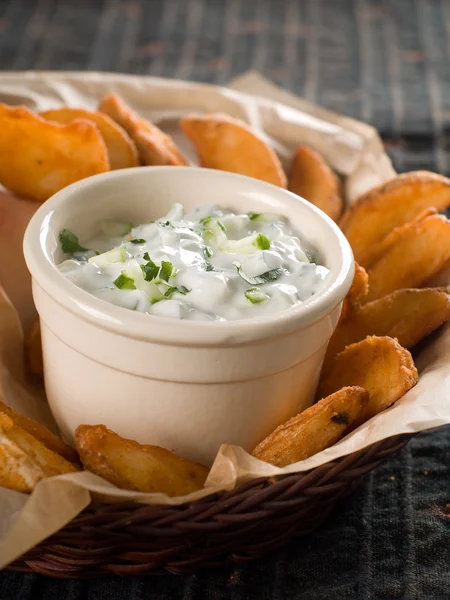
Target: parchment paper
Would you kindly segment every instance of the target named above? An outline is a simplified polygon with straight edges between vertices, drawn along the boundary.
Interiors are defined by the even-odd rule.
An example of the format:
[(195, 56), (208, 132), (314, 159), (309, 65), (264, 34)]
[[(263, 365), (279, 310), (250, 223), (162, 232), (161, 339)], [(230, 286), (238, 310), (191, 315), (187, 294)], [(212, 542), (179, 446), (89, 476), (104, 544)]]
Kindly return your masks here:
[[(176, 129), (179, 115), (193, 111), (221, 111), (246, 120), (270, 141), (286, 166), (295, 147), (300, 144), (308, 144), (320, 152), (344, 179), (347, 201), (351, 202), (362, 192), (396, 175), (377, 133), (372, 127), (313, 105), (277, 88), (254, 73), (241, 76), (227, 88), (145, 77), (93, 73), (31, 72), (0, 74), (0, 102), (24, 104), (33, 109), (43, 110), (63, 104), (93, 108), (104, 93), (116, 91), (145, 116), (152, 119), (173, 135), (194, 162), (192, 150)], [(334, 446), (305, 461), (280, 469), (254, 459), (241, 448), (224, 444), (217, 455), (204, 490), (185, 497), (169, 498), (162, 494), (145, 494), (120, 490), (91, 473), (86, 472), (61, 476), (41, 481), (30, 496), (0, 488), (0, 567), (4, 566), (66, 524), (88, 505), (92, 497), (103, 501), (134, 500), (151, 504), (178, 504), (204, 496), (221, 489), (231, 489), (242, 481), (261, 476), (304, 471), (363, 448), (377, 441), (397, 434), (417, 432), (450, 423), (450, 370), (448, 364), (450, 353), (450, 327), (445, 327), (428, 345), (416, 360), (421, 376), (418, 385), (387, 411), (377, 416)], [(55, 429), (42, 389), (26, 382), (23, 365), (23, 328), (27, 329), (35, 316), (31, 298), (30, 281), (22, 256), (21, 244), (24, 228), (38, 205), (0, 192), (0, 282), (6, 293), (0, 293), (0, 394), (9, 405)]]

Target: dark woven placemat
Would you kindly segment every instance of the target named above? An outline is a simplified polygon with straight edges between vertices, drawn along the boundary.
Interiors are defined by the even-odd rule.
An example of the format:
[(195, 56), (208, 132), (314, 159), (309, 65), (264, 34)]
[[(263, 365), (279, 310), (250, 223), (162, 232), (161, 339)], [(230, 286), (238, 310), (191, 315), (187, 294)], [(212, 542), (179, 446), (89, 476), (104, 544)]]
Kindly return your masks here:
[[(398, 171), (425, 168), (449, 174), (450, 66), (450, 3), (445, 0), (302, 0), (0, 0), (0, 69), (62, 69), (120, 71), (221, 83), (252, 67), (276, 82), (328, 107), (372, 123), (381, 131)], [(391, 599), (444, 600), (450, 599), (450, 427), (414, 438), (404, 451), (368, 476), (365, 484), (311, 539), (298, 541), (259, 563), (189, 576), (166, 576), (147, 579), (89, 581), (52, 581), (38, 575), (0, 574), (0, 600), (45, 600), (68, 599), (157, 600), (265, 600)]]

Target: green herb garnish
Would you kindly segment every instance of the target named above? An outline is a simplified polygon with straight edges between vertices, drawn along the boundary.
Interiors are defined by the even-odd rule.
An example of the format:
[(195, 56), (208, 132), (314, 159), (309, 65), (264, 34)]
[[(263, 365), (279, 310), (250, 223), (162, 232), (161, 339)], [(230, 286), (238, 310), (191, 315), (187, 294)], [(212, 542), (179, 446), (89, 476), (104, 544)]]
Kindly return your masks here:
[(254, 287), (254, 288), (247, 289), (244, 294), (247, 299), (253, 304), (261, 303), (262, 302), (270, 298), (270, 297), (261, 290), (258, 288)]
[(157, 277), (160, 268), (154, 263), (147, 252), (142, 257), (148, 262), (144, 265), (140, 265), (143, 275), (145, 280), (150, 282)]
[(163, 222), (159, 221), (158, 220), (157, 225), (164, 227), (174, 227), (170, 221), (167, 221)]
[(204, 254), (206, 258), (211, 258), (213, 256), (213, 252), (211, 248), (207, 246), (205, 246), (203, 250)]
[(139, 239), (134, 239), (130, 240), (130, 243), (135, 244), (142, 244), (146, 243), (146, 240), (141, 238), (137, 238)]
[(254, 242), (253, 243), (254, 246), (262, 250), (267, 250), (270, 248), (271, 242), (270, 238), (262, 233), (258, 233)]
[(273, 281), (277, 280), (283, 273), (283, 269), (278, 268), (270, 270), (258, 276), (252, 277), (246, 275), (242, 270), (241, 264), (237, 262), (233, 262), (233, 264), (236, 268), (239, 276), (245, 281), (251, 285), (259, 285)]
[(191, 291), (191, 290), (182, 285), (177, 285), (179, 286), (170, 287), (167, 289), (164, 295), (165, 298), (169, 298), (175, 293), (179, 293), (185, 295)]
[(258, 213), (250, 211), (250, 212), (247, 213), (250, 220), (256, 220), (260, 217), (262, 213)]
[(159, 273), (159, 278), (163, 281), (168, 282), (169, 279), (172, 274), (174, 268), (172, 264), (173, 263), (171, 263), (167, 261), (162, 261)]
[(208, 271), (216, 271), (216, 270), (213, 265), (207, 262), (205, 264), (205, 270)]
[(60, 231), (59, 238), (61, 245), (62, 251), (67, 254), (73, 254), (79, 252), (86, 252), (89, 250), (86, 248), (81, 246), (79, 243), (78, 237), (72, 232), (68, 229), (64, 229)]
[(123, 272), (119, 276), (114, 282), (117, 288), (122, 289), (132, 289), (130, 290), (136, 289), (136, 287), (133, 279), (129, 277)]

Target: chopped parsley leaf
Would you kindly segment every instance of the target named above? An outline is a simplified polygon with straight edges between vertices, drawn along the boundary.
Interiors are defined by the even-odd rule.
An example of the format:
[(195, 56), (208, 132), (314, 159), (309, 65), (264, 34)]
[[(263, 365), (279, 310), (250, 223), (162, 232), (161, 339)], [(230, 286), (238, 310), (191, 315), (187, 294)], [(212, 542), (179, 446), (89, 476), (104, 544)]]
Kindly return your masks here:
[(283, 269), (277, 268), (266, 272), (258, 276), (252, 277), (246, 275), (242, 270), (241, 264), (237, 262), (233, 262), (233, 264), (236, 268), (239, 276), (245, 281), (251, 285), (259, 285), (273, 281), (277, 280), (283, 273)]
[(212, 219), (212, 217), (210, 216), (206, 216), (201, 219), (200, 218), (200, 223), (204, 226), (206, 226)]
[(211, 258), (213, 256), (213, 252), (211, 248), (207, 246), (205, 246), (203, 250), (206, 258)]
[(182, 285), (177, 285), (179, 286), (170, 287), (167, 289), (164, 295), (165, 298), (169, 298), (175, 293), (179, 293), (185, 295), (191, 291), (189, 289)]
[(136, 244), (142, 244), (146, 243), (146, 240), (141, 238), (137, 238), (139, 239), (134, 239), (130, 240), (130, 244), (131, 243), (138, 245)]
[(166, 261), (162, 261), (159, 273), (159, 278), (163, 281), (168, 282), (169, 279), (172, 274), (174, 268), (171, 262)]
[(79, 252), (86, 252), (89, 250), (86, 248), (81, 246), (79, 243), (78, 237), (72, 232), (68, 229), (62, 229), (59, 234), (59, 238), (61, 245), (62, 251), (67, 254), (73, 254)]

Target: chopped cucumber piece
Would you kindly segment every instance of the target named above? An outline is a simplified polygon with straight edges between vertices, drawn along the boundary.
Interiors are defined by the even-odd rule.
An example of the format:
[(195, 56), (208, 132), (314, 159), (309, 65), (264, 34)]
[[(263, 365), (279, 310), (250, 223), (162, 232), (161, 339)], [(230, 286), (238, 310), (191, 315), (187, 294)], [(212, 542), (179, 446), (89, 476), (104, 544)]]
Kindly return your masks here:
[(100, 227), (103, 233), (109, 237), (123, 237), (128, 234), (129, 234), (133, 227), (132, 223), (123, 223), (111, 220), (108, 220), (101, 223)]
[(255, 240), (252, 244), (257, 248), (263, 250), (267, 250), (270, 248), (271, 242), (270, 238), (262, 233), (258, 233)]
[(259, 213), (250, 211), (247, 214), (250, 220), (260, 222), (266, 223), (285, 222), (285, 218), (279, 214), (271, 213)]
[(111, 250), (93, 257), (89, 258), (88, 262), (93, 263), (99, 266), (106, 266), (114, 263), (125, 262), (128, 258), (125, 254), (126, 250), (124, 246), (120, 246)]
[(133, 278), (129, 277), (125, 272), (122, 272), (117, 278), (114, 282), (117, 288), (122, 289), (126, 289), (135, 290), (136, 288)]
[(270, 298), (270, 296), (265, 293), (257, 287), (253, 287), (245, 291), (244, 296), (253, 304), (255, 304), (260, 303)]

